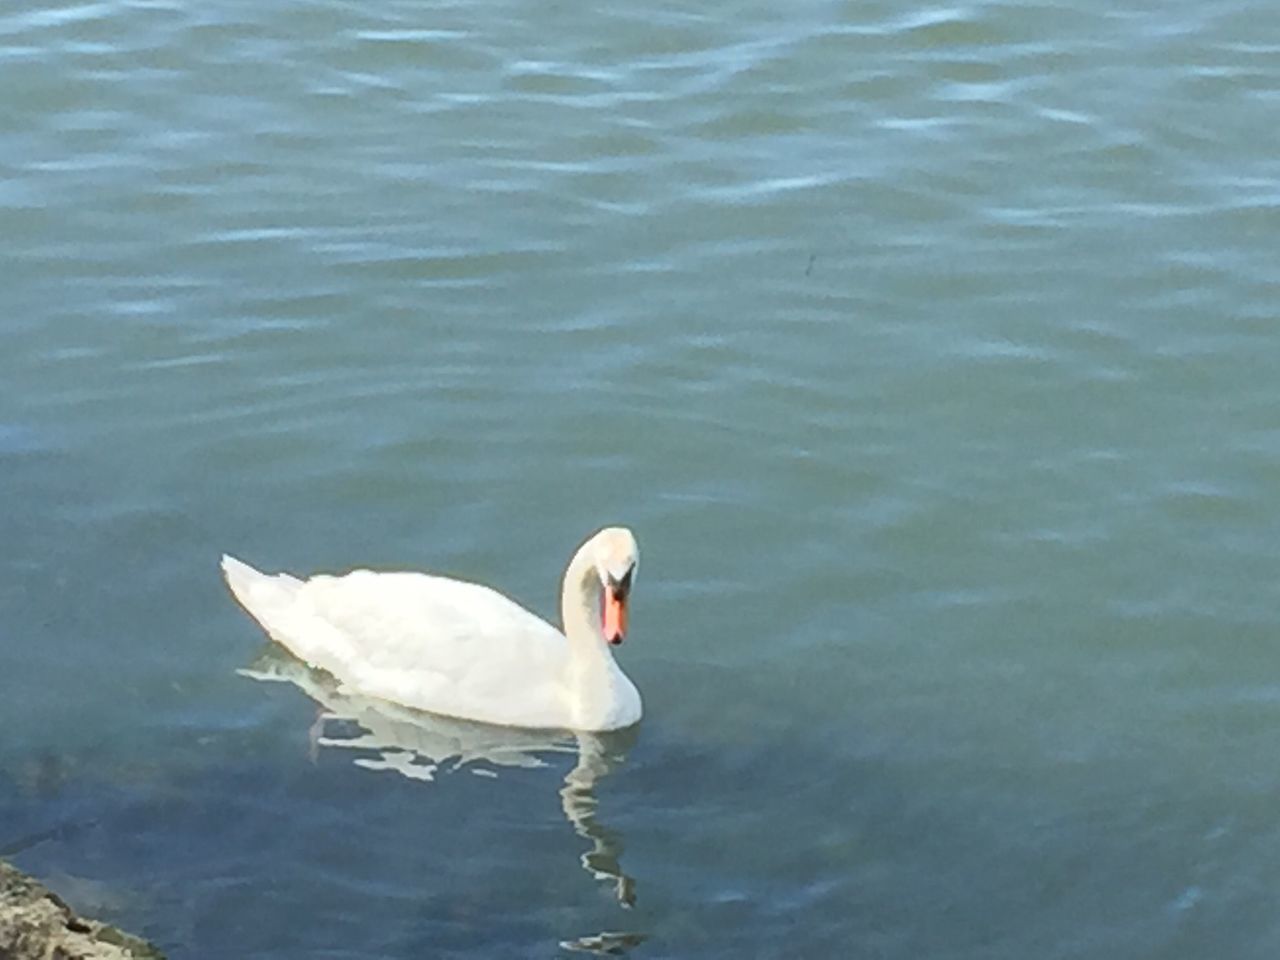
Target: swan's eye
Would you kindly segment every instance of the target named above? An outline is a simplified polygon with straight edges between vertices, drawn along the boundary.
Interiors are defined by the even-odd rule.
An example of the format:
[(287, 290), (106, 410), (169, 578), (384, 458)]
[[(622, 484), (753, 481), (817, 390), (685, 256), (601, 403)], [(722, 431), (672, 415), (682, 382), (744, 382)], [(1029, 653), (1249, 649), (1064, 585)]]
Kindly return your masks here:
[(609, 585), (615, 597), (621, 600), (625, 600), (630, 592), (634, 570), (634, 566), (631, 566), (620, 580), (609, 574), (608, 579)]

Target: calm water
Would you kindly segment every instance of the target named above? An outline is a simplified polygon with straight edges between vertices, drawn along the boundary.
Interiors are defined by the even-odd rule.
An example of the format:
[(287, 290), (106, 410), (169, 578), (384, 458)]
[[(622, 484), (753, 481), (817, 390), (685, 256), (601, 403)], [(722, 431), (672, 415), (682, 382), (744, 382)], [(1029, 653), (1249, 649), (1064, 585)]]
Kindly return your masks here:
[[(1280, 633), (1280, 316), (1280, 11), (1261, 0), (1115, 4), (831, 2), (621, 5), (376, 2), (28, 2), (0, 9), (0, 849), (87, 908), (150, 936), (178, 958), (553, 957), (567, 944), (646, 957), (1268, 958), (1280, 952)], [(645, 556), (624, 665), (646, 696), (647, 718), (631, 739), (496, 744), (360, 703), (317, 703), (294, 684), (255, 682), (236, 671), (289, 675), (322, 702), (331, 695), (268, 648), (219, 583), (219, 553), (300, 572), (368, 565), (439, 570), (493, 583), (553, 617), (561, 566), (587, 532), (614, 521), (636, 529)]]

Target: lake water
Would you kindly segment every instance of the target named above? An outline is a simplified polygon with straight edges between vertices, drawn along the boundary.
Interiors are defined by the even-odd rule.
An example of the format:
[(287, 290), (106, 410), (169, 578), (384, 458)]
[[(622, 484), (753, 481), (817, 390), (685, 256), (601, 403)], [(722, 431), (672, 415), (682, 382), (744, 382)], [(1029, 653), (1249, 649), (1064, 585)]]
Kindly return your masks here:
[[(620, 4), (30, 1), (0, 9), (0, 850), (83, 907), (150, 937), (176, 958), (555, 957), (572, 948), (655, 958), (1267, 958), (1280, 953), (1280, 415), (1280, 9), (1258, 0), (1060, 4), (849, 2)], [(435, 765), (413, 744), (456, 735), (364, 703), (320, 706), (295, 684), (257, 682), (237, 670), (287, 674), (322, 701), (327, 693), (271, 649), (222, 588), (219, 554), (302, 573), (362, 566), (436, 570), (493, 584), (553, 618), (562, 566), (587, 533), (610, 522), (632, 526), (645, 556), (622, 662), (645, 696), (646, 718), (631, 737), (491, 747)]]

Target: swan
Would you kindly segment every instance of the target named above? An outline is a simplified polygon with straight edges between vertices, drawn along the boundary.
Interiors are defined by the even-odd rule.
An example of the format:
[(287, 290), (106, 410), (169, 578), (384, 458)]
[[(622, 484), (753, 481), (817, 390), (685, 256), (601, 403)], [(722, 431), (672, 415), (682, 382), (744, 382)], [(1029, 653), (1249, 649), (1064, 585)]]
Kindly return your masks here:
[(226, 554), (221, 567), (233, 596), (267, 633), (302, 660), (333, 675), (345, 691), (451, 717), (513, 727), (594, 732), (621, 729), (637, 723), (643, 714), (640, 694), (615, 661), (610, 648), (622, 643), (627, 627), (628, 605), (639, 561), (635, 537), (624, 527), (608, 527), (591, 536), (575, 553), (564, 574), (561, 599), (564, 633), (508, 598), (484, 585), (416, 572), (378, 572), (362, 569), (338, 576), (318, 575), (303, 581), (285, 573), (267, 575)]

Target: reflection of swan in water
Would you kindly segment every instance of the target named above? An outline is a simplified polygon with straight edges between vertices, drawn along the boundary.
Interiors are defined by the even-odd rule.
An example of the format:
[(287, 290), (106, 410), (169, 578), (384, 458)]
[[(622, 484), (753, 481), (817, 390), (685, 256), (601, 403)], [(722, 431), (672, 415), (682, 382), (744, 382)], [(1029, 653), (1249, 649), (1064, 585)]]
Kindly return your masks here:
[(627, 752), (634, 743), (637, 728), (633, 727), (628, 730), (605, 735), (601, 734), (578, 733), (578, 763), (568, 772), (560, 792), (564, 814), (580, 837), (592, 843), (593, 849), (580, 857), (581, 865), (598, 880), (613, 882), (618, 902), (626, 908), (635, 904), (635, 881), (622, 871), (619, 859), (623, 849), (621, 836), (601, 824), (596, 817), (598, 801), (595, 795), (595, 785), (624, 761)]
[[(635, 881), (621, 870), (622, 838), (597, 820), (596, 784), (625, 761), (626, 754), (635, 740), (637, 728), (608, 733), (541, 731), (501, 727), (444, 717), (345, 692), (331, 676), (307, 666), (273, 643), (248, 667), (237, 672), (256, 680), (293, 683), (324, 708), (312, 729), (313, 750), (325, 747), (356, 750), (363, 753), (352, 762), (367, 769), (392, 771), (416, 780), (432, 781), (443, 766), (449, 773), (465, 767), (479, 776), (498, 777), (494, 768), (547, 766), (542, 755), (577, 753), (577, 763), (566, 776), (560, 792), (564, 814), (579, 835), (593, 846), (580, 857), (582, 865), (595, 879), (612, 883), (619, 903), (628, 908), (635, 903)], [(353, 723), (359, 731), (345, 736)]]

